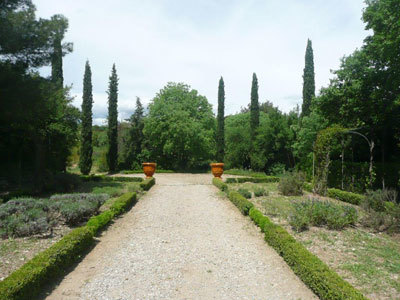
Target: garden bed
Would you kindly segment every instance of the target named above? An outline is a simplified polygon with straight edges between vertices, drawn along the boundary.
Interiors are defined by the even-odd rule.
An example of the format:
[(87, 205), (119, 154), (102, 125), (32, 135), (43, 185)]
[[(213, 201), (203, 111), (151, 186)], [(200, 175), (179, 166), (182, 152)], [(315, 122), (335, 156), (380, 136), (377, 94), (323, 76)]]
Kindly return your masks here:
[[(400, 241), (398, 236), (392, 236), (382, 233), (376, 233), (358, 224), (354, 226), (348, 226), (341, 230), (330, 230), (325, 226), (318, 227), (310, 226), (308, 230), (300, 232), (295, 231), (289, 223), (289, 219), (295, 209), (294, 203), (302, 203), (315, 199), (338, 205), (356, 208), (359, 218), (364, 216), (363, 210), (359, 207), (326, 197), (321, 197), (306, 192), (301, 196), (284, 196), (279, 193), (277, 183), (237, 183), (228, 185), (230, 190), (246, 189), (252, 193), (251, 202), (263, 213), (276, 223), (282, 226), (298, 241), (341, 276), (371, 299), (400, 299)], [(254, 192), (263, 188), (267, 196), (254, 197)]]
[[(74, 196), (78, 194), (61, 194), (47, 197), (38, 201), (45, 202), (46, 206), (45, 210), (48, 210), (48, 206), (53, 207), (46, 215), (43, 211), (39, 211), (46, 220), (42, 228), (39, 227), (36, 220), (31, 218), (33, 227), (37, 232), (30, 234), (11, 234), (13, 235), (3, 234), (3, 239), (0, 239), (0, 281), (1, 281), (32, 258), (38, 253), (48, 248), (54, 244), (67, 234), (74, 228), (85, 224), (90, 216), (103, 212), (110, 208), (117, 197), (129, 192), (135, 192), (139, 198), (143, 192), (138, 181), (119, 181), (114, 179), (112, 180), (82, 181), (74, 191), (79, 194), (103, 198), (101, 202), (98, 206), (88, 207), (86, 211), (82, 210), (86, 203), (74, 202), (69, 199), (63, 200), (63, 205), (57, 209), (54, 208), (57, 204), (54, 198), (70, 198), (66, 195)], [(35, 208), (30, 213), (34, 217), (38, 212)], [(38, 199), (32, 198), (30, 202), (37, 202)], [(6, 205), (12, 204), (13, 198)], [(68, 223), (66, 216), (71, 216)], [(74, 219), (74, 215), (82, 217)], [(28, 224), (25, 220), (21, 220)]]

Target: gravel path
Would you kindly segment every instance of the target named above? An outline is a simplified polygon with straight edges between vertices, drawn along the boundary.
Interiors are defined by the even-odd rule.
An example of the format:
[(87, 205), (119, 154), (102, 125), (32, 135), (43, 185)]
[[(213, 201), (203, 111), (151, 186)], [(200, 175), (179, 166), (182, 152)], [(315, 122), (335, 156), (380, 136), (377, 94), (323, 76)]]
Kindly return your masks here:
[(212, 175), (172, 174), (156, 174), (157, 183), (129, 212), (119, 219), (99, 238), (100, 242), (69, 275), (68, 274), (46, 299), (213, 299), (317, 299), (315, 295), (298, 279), (278, 254), (264, 242), (262, 235), (249, 219), (243, 216), (227, 199), (218, 196), (218, 190), (210, 184)]

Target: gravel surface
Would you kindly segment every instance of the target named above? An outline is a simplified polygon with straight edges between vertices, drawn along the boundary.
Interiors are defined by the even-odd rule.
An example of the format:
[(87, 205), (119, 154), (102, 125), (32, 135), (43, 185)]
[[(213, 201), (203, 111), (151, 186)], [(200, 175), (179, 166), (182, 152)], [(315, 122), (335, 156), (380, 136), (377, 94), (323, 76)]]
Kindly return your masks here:
[(294, 274), (278, 254), (264, 242), (262, 235), (249, 218), (244, 217), (226, 198), (218, 196), (219, 192), (211, 183), (211, 174), (156, 174), (157, 183), (129, 212), (119, 219), (99, 238), (100, 242), (84, 259), (52, 292), (46, 299), (215, 299), (318, 299)]

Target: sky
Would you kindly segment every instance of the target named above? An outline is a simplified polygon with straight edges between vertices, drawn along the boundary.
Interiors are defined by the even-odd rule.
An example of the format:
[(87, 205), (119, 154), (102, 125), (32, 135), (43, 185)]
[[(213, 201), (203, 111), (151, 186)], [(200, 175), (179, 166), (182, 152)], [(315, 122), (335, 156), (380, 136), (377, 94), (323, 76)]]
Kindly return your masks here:
[[(364, 0), (337, 0), (333, 1), (319, 0), (201, 0), (116, 0), (112, 1), (98, 0), (71, 0), (67, 1), (33, 0), (37, 8), (37, 17), (48, 18), (55, 14), (62, 14), (69, 19), (69, 28), (64, 41), (73, 42), (74, 52), (64, 57), (64, 83), (72, 86), (71, 94), (75, 97), (73, 104), (80, 108), (82, 101), (82, 84), (85, 63), (88, 59), (91, 65), (94, 103), (93, 114), (94, 124), (104, 124), (107, 116), (107, 90), (112, 64), (116, 64), (119, 81), (119, 92), (118, 107), (120, 120), (126, 119), (133, 113), (137, 96), (146, 106), (168, 82), (184, 82), (206, 97), (216, 112), (219, 77), (223, 76), (225, 84), (225, 115), (236, 113), (250, 102), (252, 72), (257, 74), (259, 85), (259, 102), (270, 101), (284, 112), (288, 112), (302, 102), (302, 80), (305, 50), (308, 38), (312, 40), (314, 58), (317, 95), (321, 87), (328, 85), (332, 70), (338, 69), (342, 56), (351, 54), (363, 41), (368, 34), (361, 19)], [(41, 74), (50, 75), (50, 67), (41, 68)]]

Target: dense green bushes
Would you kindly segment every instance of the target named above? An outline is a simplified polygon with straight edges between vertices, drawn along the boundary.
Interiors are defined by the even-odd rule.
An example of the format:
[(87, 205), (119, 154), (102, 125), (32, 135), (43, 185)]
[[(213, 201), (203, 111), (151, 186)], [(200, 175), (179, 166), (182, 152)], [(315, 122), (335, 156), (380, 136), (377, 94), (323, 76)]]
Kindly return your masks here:
[(286, 175), (281, 178), (278, 185), (278, 189), (282, 195), (288, 196), (301, 195), (302, 195), (302, 191), (305, 180), (305, 177), (303, 173), (299, 172), (288, 172)]
[(140, 186), (143, 190), (148, 191), (155, 183), (155, 179), (153, 176), (152, 178), (148, 178), (141, 182), (140, 185)]
[(19, 299), (24, 299), (29, 300), (33, 298), (41, 292), (42, 287), (59, 276), (64, 274), (66, 269), (79, 260), (84, 253), (90, 248), (93, 243), (93, 236), (91, 231), (87, 226), (75, 229), (65, 236), (58, 242), (46, 250), (40, 253), (13, 273), (0, 283), (0, 299), (8, 300)]
[(353, 204), (358, 205), (360, 204), (364, 197), (362, 195), (344, 191), (338, 189), (330, 188), (327, 191), (327, 196), (341, 201), (346, 202)]
[(250, 210), (253, 206), (253, 204), (241, 195), (239, 192), (235, 191), (230, 191), (228, 194), (228, 198), (230, 199), (233, 204), (235, 204), (242, 213), (244, 215), (248, 215)]
[(138, 177), (118, 176), (95, 175), (82, 175), (79, 177), (83, 180), (82, 181), (88, 182), (86, 181), (105, 182), (111, 182), (115, 181), (124, 182), (142, 182), (144, 178)]
[(315, 200), (310, 201), (306, 201), (298, 203), (294, 203), (294, 213), (291, 217), (289, 222), (293, 229), (299, 232), (308, 229), (309, 226), (326, 226), (330, 229), (338, 230), (350, 225), (355, 225), (358, 219), (357, 210), (353, 207), (344, 205), (340, 205), (325, 201)]
[(260, 183), (279, 182), (279, 177), (271, 176), (265, 176), (261, 177), (243, 177), (231, 178), (227, 178), (226, 181), (228, 183), (243, 183), (245, 182)]
[(212, 183), (218, 188), (222, 191), (227, 191), (228, 189), (228, 185), (221, 180), (222, 179), (216, 178), (215, 177), (212, 179)]
[(251, 208), (249, 214), (251, 218), (261, 229), (265, 234), (265, 240), (281, 255), (297, 276), (321, 299), (331, 300), (358, 299), (366, 299), (361, 293), (344, 280), (336, 273), (332, 270), (318, 258), (312, 254), (302, 245), (298, 242), (283, 228), (274, 224), (265, 216), (255, 208)]
[(257, 197), (267, 196), (268, 194), (268, 190), (267, 192), (264, 188), (260, 187), (256, 187), (254, 190), (254, 196)]
[(252, 198), (252, 193), (248, 190), (244, 188), (239, 188), (238, 191), (238, 193), (242, 195), (244, 198), (248, 199)]
[(3, 237), (13, 236), (11, 237), (27, 236), (35, 234), (47, 232), (51, 228), (58, 224), (66, 223), (70, 225), (75, 225), (85, 220), (92, 215), (97, 213), (99, 208), (109, 197), (104, 194), (64, 194), (62, 195), (55, 195), (47, 199), (21, 198), (13, 199), (4, 204), (0, 205), (0, 235)]

